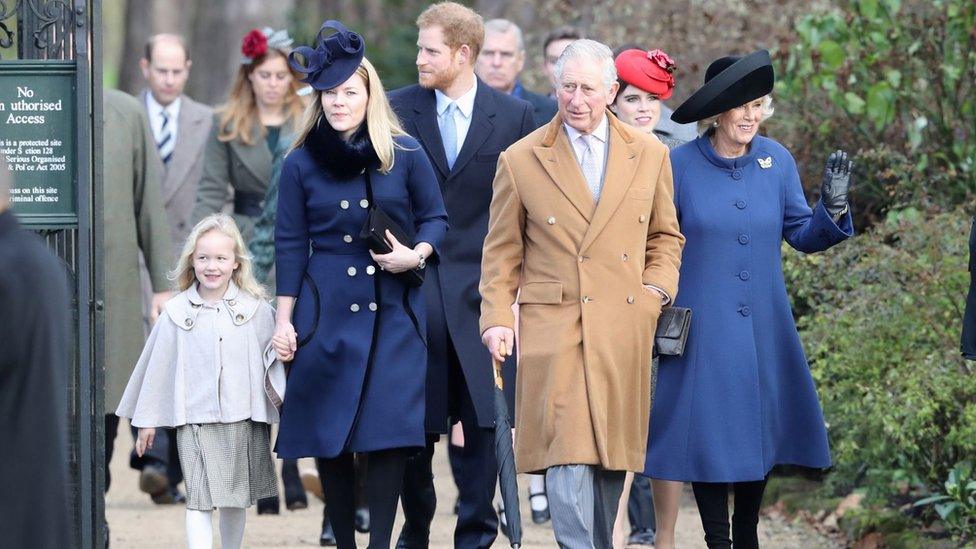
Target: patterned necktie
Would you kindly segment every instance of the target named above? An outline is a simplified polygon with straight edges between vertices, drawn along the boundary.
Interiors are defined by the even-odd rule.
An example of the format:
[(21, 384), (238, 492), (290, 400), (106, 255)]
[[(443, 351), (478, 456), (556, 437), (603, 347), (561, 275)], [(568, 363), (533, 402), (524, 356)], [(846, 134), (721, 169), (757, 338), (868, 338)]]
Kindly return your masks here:
[(158, 153), (164, 164), (168, 164), (172, 157), (175, 146), (175, 140), (172, 133), (172, 126), (170, 123), (170, 117), (165, 107), (161, 112), (162, 123), (158, 134), (156, 142)]
[(580, 163), (581, 169), (595, 202), (599, 200), (602, 188), (602, 181), (600, 164), (597, 158), (596, 152), (591, 145), (594, 138), (592, 135), (580, 135), (579, 139), (584, 148)]
[(453, 168), (457, 155), (457, 131), (454, 113), (457, 108), (455, 102), (450, 102), (441, 118), (440, 125), (441, 135), (445, 153), (449, 169)]

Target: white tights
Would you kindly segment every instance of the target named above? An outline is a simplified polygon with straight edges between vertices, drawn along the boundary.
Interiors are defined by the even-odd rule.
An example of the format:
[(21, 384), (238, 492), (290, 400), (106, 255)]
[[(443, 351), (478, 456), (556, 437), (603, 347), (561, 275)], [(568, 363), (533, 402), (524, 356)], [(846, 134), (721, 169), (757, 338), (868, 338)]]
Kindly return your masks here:
[[(186, 514), (186, 525), (188, 545), (188, 549), (211, 549), (213, 545), (212, 511), (203, 511), (187, 509)], [(219, 519), (220, 540), (222, 549), (237, 549), (241, 547), (244, 531), (247, 510), (239, 508), (220, 508)]]

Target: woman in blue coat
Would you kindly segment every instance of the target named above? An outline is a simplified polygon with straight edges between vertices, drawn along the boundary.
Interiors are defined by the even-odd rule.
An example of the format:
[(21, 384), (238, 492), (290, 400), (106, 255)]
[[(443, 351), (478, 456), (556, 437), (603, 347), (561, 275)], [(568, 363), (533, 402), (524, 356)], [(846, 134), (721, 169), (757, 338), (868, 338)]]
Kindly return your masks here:
[[(757, 529), (759, 508), (768, 472), (779, 463), (821, 468), (831, 465), (826, 430), (819, 402), (793, 319), (782, 271), (781, 241), (804, 253), (820, 252), (850, 237), (853, 231), (847, 201), (851, 164), (841, 150), (829, 156), (820, 202), (811, 210), (805, 199), (793, 157), (781, 144), (757, 134), (760, 123), (772, 114), (773, 71), (768, 53), (762, 50), (745, 57), (722, 57), (707, 68), (705, 84), (673, 113), (672, 120), (681, 123), (704, 120), (708, 129), (701, 137), (672, 151), (676, 207), (682, 232), (686, 237), (676, 306), (690, 307), (694, 315), (684, 356), (661, 358), (651, 417), (645, 475), (658, 480), (692, 481), (709, 548), (758, 548)], [(734, 487), (735, 507), (730, 540), (727, 498), (729, 483)]]
[[(397, 273), (422, 268), (447, 231), (447, 215), (433, 171), (419, 143), (405, 134), (391, 110), (375, 68), (364, 58), (362, 37), (329, 20), (320, 31), (316, 49), (298, 48), (291, 58), (292, 65), (316, 91), (294, 149), (287, 155), (280, 178), (275, 240), (278, 303), (275, 347), (283, 360), (292, 360), (276, 449), (281, 458), (316, 457), (338, 546), (353, 548), (355, 515), (353, 453), (367, 453), (366, 495), (371, 519), (370, 547), (389, 547), (405, 460), (411, 450), (425, 446), (424, 426), (426, 353), (424, 304), (418, 288), (409, 287)], [(408, 233), (413, 249), (387, 234), (393, 252), (375, 255), (359, 236), (370, 206), (365, 187), (369, 180), (377, 206)], [(338, 32), (323, 38), (328, 27)]]

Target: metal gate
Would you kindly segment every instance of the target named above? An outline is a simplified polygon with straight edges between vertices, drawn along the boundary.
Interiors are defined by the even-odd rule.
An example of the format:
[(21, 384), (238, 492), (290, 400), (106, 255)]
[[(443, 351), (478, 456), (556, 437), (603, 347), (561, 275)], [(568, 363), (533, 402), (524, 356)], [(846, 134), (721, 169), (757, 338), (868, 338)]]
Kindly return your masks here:
[[(101, 6), (100, 0), (0, 0), (0, 82), (11, 92), (9, 84), (31, 81), (40, 91), (57, 94), (66, 107), (74, 109), (73, 142), (65, 141), (63, 145), (67, 165), (64, 172), (34, 177), (50, 177), (52, 188), (61, 183), (62, 209), (52, 213), (17, 213), (21, 223), (41, 234), (66, 265), (72, 279), (72, 351), (68, 388), (70, 481), (71, 509), (74, 515), (73, 547), (90, 548), (105, 546), (104, 509), (104, 429), (102, 392), (101, 351), (95, 344), (102, 328), (96, 325), (95, 309), (101, 307), (101, 273), (96, 271), (95, 255), (100, 248), (101, 230), (93, 221), (100, 218), (101, 146), (101, 125), (93, 122), (102, 120), (101, 46)], [(57, 88), (48, 83), (66, 82), (65, 86)]]

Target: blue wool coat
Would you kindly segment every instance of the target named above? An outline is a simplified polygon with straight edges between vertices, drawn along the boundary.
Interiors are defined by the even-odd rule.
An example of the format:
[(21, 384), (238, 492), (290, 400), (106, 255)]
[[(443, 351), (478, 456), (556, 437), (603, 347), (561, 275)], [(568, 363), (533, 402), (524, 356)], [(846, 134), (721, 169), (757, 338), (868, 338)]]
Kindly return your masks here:
[[(300, 341), (312, 332), (311, 340), (299, 348), (289, 370), (289, 386), (285, 394), (276, 451), (281, 458), (334, 457), (343, 452), (365, 452), (391, 448), (424, 446), (425, 378), (427, 360), (424, 305), (419, 288), (408, 289), (408, 300), (418, 321), (415, 325), (403, 305), (405, 286), (398, 278), (377, 268), (359, 234), (368, 213), (363, 175), (340, 181), (318, 166), (307, 150), (298, 148), (286, 157), (279, 181), (278, 211), (275, 230), (277, 295), (298, 297), (292, 320)], [(447, 231), (447, 215), (432, 167), (417, 141), (409, 137), (396, 138), (406, 150), (397, 149), (394, 167), (389, 174), (371, 171), (373, 194), (380, 207), (403, 228), (415, 242), (429, 242), (436, 250)], [(380, 276), (380, 296), (375, 291), (374, 280)], [(373, 359), (367, 377), (367, 366), (372, 349)]]
[(847, 213), (836, 225), (820, 202), (812, 211), (805, 200), (794, 159), (784, 147), (772, 140), (757, 135), (747, 155), (732, 160), (718, 156), (705, 136), (674, 149), (671, 158), (674, 174), (675, 200), (681, 229), (686, 238), (675, 305), (693, 309), (691, 328), (684, 357), (661, 357), (651, 416), (645, 475), (668, 480), (714, 482), (758, 481), (776, 464), (793, 464), (823, 469), (831, 464), (823, 415), (795, 325), (782, 272), (781, 242), (784, 238), (794, 249), (807, 253), (825, 250), (853, 234), (851, 217)]

